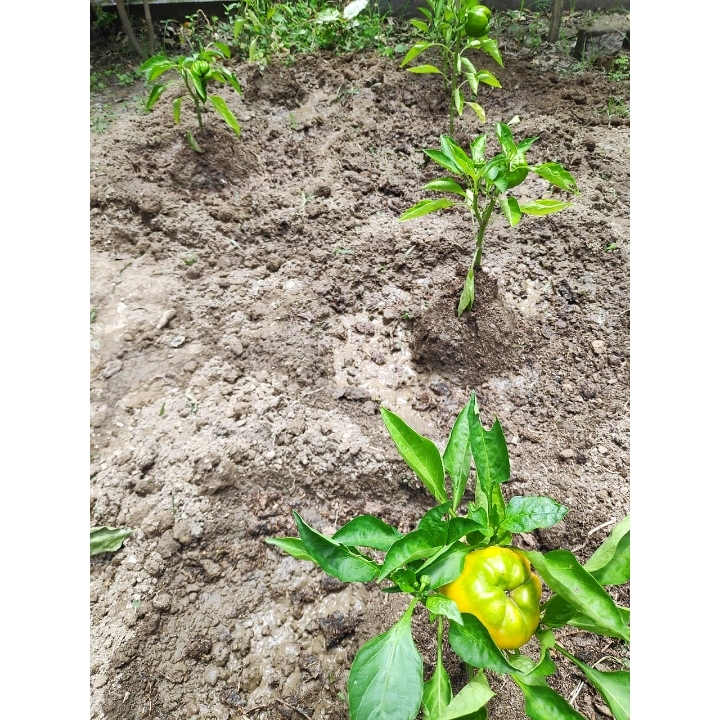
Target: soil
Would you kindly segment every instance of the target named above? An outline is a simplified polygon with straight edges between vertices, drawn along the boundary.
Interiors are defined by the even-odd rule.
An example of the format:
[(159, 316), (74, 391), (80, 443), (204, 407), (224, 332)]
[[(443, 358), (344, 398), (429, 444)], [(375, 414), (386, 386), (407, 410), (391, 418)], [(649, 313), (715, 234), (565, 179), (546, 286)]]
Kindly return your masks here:
[[(493, 69), (504, 87), (481, 94), (489, 122), (519, 117), (515, 137), (539, 136), (529, 155), (530, 162), (559, 161), (575, 175), (581, 192), (571, 208), (553, 216), (525, 219), (513, 230), (498, 216), (487, 233), (475, 311), (458, 320), (453, 313), (473, 249), (469, 220), (458, 208), (400, 224), (397, 216), (425, 195), (421, 186), (439, 175), (423, 154), (447, 128), (447, 111), (437, 79), (399, 70), (398, 61), (370, 54), (302, 56), (291, 66), (231, 63), (245, 91), (242, 97), (220, 90), (243, 126), (240, 140), (211, 112), (197, 138), (205, 154), (190, 151), (183, 136), (195, 120), (186, 107), (178, 129), (166, 97), (148, 115), (136, 111), (145, 86), (106, 88), (91, 98), (94, 109), (111, 107), (114, 117), (97, 126), (91, 140), (91, 409), (90, 524), (133, 528), (121, 550), (91, 558), (91, 718), (101, 719), (347, 718), (345, 691), (350, 664), (360, 645), (397, 621), (407, 604), (403, 596), (382, 594), (376, 584), (344, 584), (264, 543), (267, 537), (296, 535), (291, 511), (328, 534), (359, 513), (372, 513), (408, 532), (433, 501), (400, 458), (381, 420), (379, 406), (387, 406), (442, 448), (456, 415), (475, 389), (485, 426), (499, 418), (508, 441), (513, 471), (505, 495), (548, 495), (570, 508), (561, 524), (517, 538), (521, 546), (542, 551), (569, 547), (584, 561), (629, 509), (629, 119), (608, 114), (608, 98), (629, 98), (629, 82), (613, 82), (601, 66), (584, 65), (547, 44), (532, 53), (508, 42), (502, 48), (506, 68)], [(588, 719), (606, 717), (607, 709), (575, 669), (559, 656), (552, 684)], [(590, 665), (607, 656), (628, 660), (622, 644), (578, 631), (561, 633), (569, 649)], [(491, 674), (490, 718), (525, 718), (522, 698), (512, 682)], [(415, 637), (429, 674), (434, 663), (434, 633), (418, 610)], [(468, 110), (460, 121), (456, 140), (465, 146), (483, 127)], [(104, 46), (93, 50), (94, 68), (115, 59)], [(527, 184), (528, 200), (548, 190), (540, 180)], [(462, 684), (462, 668), (448, 661), (453, 683)], [(611, 590), (616, 599), (629, 603), (629, 586)]]

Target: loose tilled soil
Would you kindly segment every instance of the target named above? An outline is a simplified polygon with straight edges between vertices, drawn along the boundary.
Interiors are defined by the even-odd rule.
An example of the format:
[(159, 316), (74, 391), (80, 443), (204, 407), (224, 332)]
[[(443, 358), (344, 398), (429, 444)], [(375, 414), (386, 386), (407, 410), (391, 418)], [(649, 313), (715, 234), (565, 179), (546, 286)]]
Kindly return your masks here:
[[(546, 494), (570, 508), (560, 525), (517, 538), (528, 549), (570, 548), (584, 561), (629, 509), (629, 122), (607, 114), (609, 96), (629, 99), (629, 83), (612, 82), (602, 68), (571, 69), (575, 60), (548, 46), (533, 54), (503, 44), (506, 69), (494, 69), (504, 88), (481, 93), (489, 121), (520, 118), (514, 136), (540, 138), (529, 154), (530, 162), (561, 161), (577, 178), (581, 192), (572, 208), (548, 218), (526, 218), (513, 231), (498, 217), (487, 233), (477, 309), (460, 321), (452, 316), (473, 247), (468, 218), (459, 208), (400, 224), (399, 214), (426, 195), (421, 186), (439, 174), (420, 149), (437, 146), (448, 118), (437, 78), (411, 75), (372, 53), (300, 57), (293, 66), (233, 64), (245, 93), (221, 92), (242, 123), (242, 137), (237, 140), (216, 115), (207, 113), (202, 156), (188, 149), (183, 134), (195, 121), (188, 107), (178, 130), (166, 97), (147, 115), (131, 103), (91, 141), (91, 420), (90, 523), (134, 529), (121, 550), (91, 559), (91, 718), (114, 720), (177, 718), (346, 719), (345, 683), (358, 646), (396, 622), (407, 603), (405, 597), (382, 594), (375, 583), (346, 585), (264, 543), (267, 537), (296, 535), (291, 510), (328, 534), (359, 513), (373, 513), (407, 533), (433, 502), (400, 458), (378, 414), (382, 404), (443, 447), (454, 417), (475, 389), (486, 427), (498, 416), (510, 446), (512, 474), (505, 496)], [(559, 656), (552, 684), (588, 719), (605, 717), (607, 710), (576, 669)], [(571, 651), (590, 665), (607, 656), (628, 660), (622, 644), (577, 631), (561, 633)], [(509, 679), (491, 674), (491, 718), (524, 718), (522, 696)], [(434, 633), (418, 610), (416, 640), (429, 674), (434, 662)], [(484, 129), (468, 110), (458, 126), (462, 145)], [(142, 83), (92, 98), (98, 104), (145, 91)], [(527, 184), (527, 199), (549, 191), (540, 180)], [(461, 669), (446, 652), (455, 687), (463, 682)], [(95, 48), (94, 63), (108, 62), (108, 47)], [(612, 590), (617, 600), (628, 603), (628, 587)]]

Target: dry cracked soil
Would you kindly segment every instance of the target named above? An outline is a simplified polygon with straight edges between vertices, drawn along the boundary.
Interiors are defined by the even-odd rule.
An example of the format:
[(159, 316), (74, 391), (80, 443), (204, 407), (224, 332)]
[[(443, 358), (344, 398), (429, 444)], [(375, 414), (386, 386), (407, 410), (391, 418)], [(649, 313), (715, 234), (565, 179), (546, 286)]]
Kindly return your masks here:
[[(98, 720), (347, 718), (345, 691), (350, 664), (360, 645), (398, 620), (407, 602), (372, 583), (346, 585), (264, 543), (267, 537), (294, 535), (293, 509), (318, 530), (331, 532), (359, 513), (372, 513), (408, 532), (433, 502), (398, 454), (378, 411), (384, 405), (443, 448), (454, 418), (474, 389), (486, 427), (497, 416), (508, 440), (512, 469), (508, 494), (550, 496), (570, 508), (560, 524), (518, 537), (521, 546), (542, 551), (563, 547), (585, 560), (629, 509), (629, 118), (609, 113), (609, 98), (629, 98), (629, 83), (612, 81), (603, 67), (584, 65), (547, 44), (532, 53), (508, 41), (501, 45), (506, 66), (495, 71), (503, 87), (482, 93), (488, 126), (465, 112), (455, 136), (461, 144), (516, 115), (515, 137), (538, 136), (530, 162), (561, 161), (577, 178), (580, 192), (571, 208), (550, 217), (526, 218), (513, 230), (498, 216), (488, 230), (478, 302), (460, 321), (453, 314), (473, 247), (469, 221), (460, 208), (401, 223), (397, 216), (425, 195), (421, 187), (439, 174), (423, 155), (447, 129), (447, 109), (436, 79), (399, 70), (399, 60), (369, 53), (309, 55), (291, 64), (233, 64), (245, 94), (220, 91), (242, 123), (239, 140), (211, 113), (198, 139), (205, 153), (191, 152), (183, 139), (194, 118), (189, 112), (176, 127), (166, 98), (148, 115), (119, 100), (146, 88), (108, 88), (91, 98), (97, 107), (115, 104), (115, 117), (91, 134), (90, 523), (134, 530), (119, 551), (90, 558), (91, 718)], [(553, 684), (589, 720), (606, 717), (607, 709), (575, 669), (558, 656)], [(569, 648), (589, 665), (607, 656), (627, 660), (620, 643), (577, 631), (562, 635)], [(523, 699), (512, 683), (494, 674), (490, 717), (524, 719)], [(434, 663), (434, 633), (419, 610), (414, 619), (416, 641), (429, 673)], [(539, 179), (526, 187), (527, 198), (549, 190)], [(109, 58), (107, 47), (93, 48), (95, 67)], [(629, 586), (613, 589), (616, 599), (629, 603)], [(448, 664), (454, 684), (462, 683), (462, 667)]]

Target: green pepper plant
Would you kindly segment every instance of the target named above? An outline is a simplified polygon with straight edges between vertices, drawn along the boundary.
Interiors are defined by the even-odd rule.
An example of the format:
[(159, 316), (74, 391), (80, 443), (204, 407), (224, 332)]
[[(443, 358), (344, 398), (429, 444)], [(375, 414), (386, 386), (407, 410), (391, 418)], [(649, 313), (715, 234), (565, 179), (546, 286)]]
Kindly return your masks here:
[[(211, 81), (223, 84), (227, 83), (239, 94), (243, 94), (238, 79), (234, 73), (226, 69), (221, 63), (221, 59), (229, 59), (231, 55), (229, 47), (222, 42), (212, 42), (192, 55), (171, 60), (161, 53), (152, 57), (141, 65), (140, 69), (145, 75), (148, 82), (153, 82), (166, 73), (173, 71), (179, 76), (186, 95), (191, 97), (200, 132), (203, 128), (202, 112), (208, 99), (216, 111), (238, 138), (241, 131), (239, 123), (223, 98), (218, 95), (209, 93), (208, 86)], [(151, 89), (146, 105), (146, 110), (150, 111), (168, 87), (179, 84), (157, 82)], [(173, 114), (175, 123), (179, 125), (183, 94), (173, 100)], [(187, 138), (188, 143), (195, 152), (202, 152), (192, 132), (188, 129)]]
[[(488, 670), (507, 676), (522, 690), (527, 715), (534, 720), (582, 720), (582, 716), (546, 680), (557, 670), (554, 658), (561, 654), (577, 666), (602, 697), (617, 720), (629, 720), (629, 670), (592, 668), (574, 655), (555, 638), (557, 630), (567, 626), (629, 643), (629, 609), (616, 604), (604, 587), (629, 583), (629, 516), (623, 519), (583, 566), (569, 550), (525, 551), (514, 545), (514, 535), (556, 525), (568, 512), (564, 506), (545, 496), (513, 496), (506, 502), (501, 486), (511, 478), (506, 440), (497, 417), (489, 430), (482, 427), (474, 391), (454, 422), (444, 452), (386, 408), (381, 408), (382, 418), (401, 456), (437, 502), (420, 520), (416, 529), (404, 535), (374, 515), (357, 515), (330, 537), (310, 527), (297, 512), (293, 513), (299, 537), (268, 538), (267, 542), (299, 559), (316, 563), (328, 574), (345, 582), (383, 582), (382, 591), (410, 595), (409, 605), (399, 621), (388, 630), (365, 643), (356, 654), (348, 677), (349, 720), (414, 720), (422, 707), (422, 720), (451, 720), (455, 718), (487, 718), (487, 703), (494, 695), (484, 672)], [(418, 604), (427, 607), (429, 622), (437, 624), (437, 658), (432, 676), (424, 682), (423, 662), (412, 637), (411, 618)], [(468, 683), (454, 697), (441, 652), (446, 625), (449, 644), (468, 672)], [(474, 499), (464, 503), (474, 467)], [(522, 649), (533, 636), (537, 642), (532, 656)], [(547, 588), (547, 598), (542, 602), (540, 577)]]
[(426, 0), (427, 8), (418, 8), (427, 19), (414, 18), (409, 22), (419, 33), (419, 38), (407, 52), (401, 63), (402, 68), (432, 48), (440, 55), (441, 67), (431, 64), (414, 65), (408, 68), (409, 72), (420, 74), (439, 74), (443, 77), (445, 91), (449, 96), (449, 134), (454, 134), (455, 117), (461, 117), (466, 106), (470, 107), (483, 123), (486, 119), (485, 109), (475, 100), (466, 99), (467, 91), (470, 98), (477, 98), (480, 83), (498, 88), (502, 85), (489, 70), (478, 70), (468, 56), (471, 51), (482, 51), (502, 67), (503, 63), (497, 42), (488, 36), (491, 19), (491, 10), (476, 0)]
[(410, 220), (430, 213), (459, 205), (465, 205), (470, 212), (475, 236), (475, 250), (466, 278), (457, 309), (458, 318), (473, 306), (475, 295), (475, 274), (481, 267), (483, 241), (486, 229), (493, 216), (493, 211), (499, 206), (510, 227), (516, 227), (523, 215), (542, 216), (558, 212), (570, 206), (570, 202), (549, 198), (539, 198), (521, 205), (516, 197), (507, 193), (525, 181), (530, 171), (563, 191), (578, 194), (577, 184), (572, 175), (558, 162), (548, 162), (537, 165), (528, 165), (525, 154), (538, 138), (528, 138), (516, 144), (509, 126), (499, 122), (494, 124), (500, 152), (486, 160), (487, 134), (479, 135), (470, 143), (470, 157), (448, 134), (440, 137), (441, 149), (424, 149), (425, 154), (456, 178), (445, 177), (429, 182), (424, 189), (463, 197), (462, 202), (453, 201), (446, 197), (438, 199), (423, 199), (400, 216), (399, 221)]

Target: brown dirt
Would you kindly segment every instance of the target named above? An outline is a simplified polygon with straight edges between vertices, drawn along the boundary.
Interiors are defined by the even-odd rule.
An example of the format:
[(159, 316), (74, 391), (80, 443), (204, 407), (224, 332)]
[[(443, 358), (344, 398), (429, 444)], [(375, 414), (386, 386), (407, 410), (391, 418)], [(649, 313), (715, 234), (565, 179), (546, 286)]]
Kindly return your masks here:
[[(607, 115), (608, 97), (628, 96), (628, 83), (611, 82), (601, 67), (572, 70), (573, 59), (547, 48), (534, 57), (506, 46), (502, 88), (482, 96), (490, 121), (520, 117), (515, 136), (539, 136), (529, 161), (558, 160), (575, 174), (582, 194), (571, 209), (549, 218), (526, 219), (513, 231), (498, 219), (486, 235), (481, 297), (473, 313), (459, 321), (452, 315), (472, 248), (467, 217), (454, 210), (399, 224), (398, 215), (423, 196), (422, 185), (437, 175), (419, 150), (436, 146), (447, 120), (435, 79), (412, 76), (373, 54), (304, 57), (293, 66), (236, 67), (245, 95), (224, 94), (244, 128), (240, 141), (209, 113), (200, 156), (186, 148), (183, 136), (194, 120), (189, 113), (174, 127), (167, 100), (146, 116), (132, 104), (100, 133), (93, 133), (91, 151), (91, 351), (91, 524), (134, 528), (121, 551), (91, 559), (91, 718), (118, 720), (161, 718), (346, 718), (344, 692), (350, 664), (360, 644), (398, 620), (404, 598), (382, 595), (376, 585), (344, 585), (264, 544), (265, 537), (293, 534), (292, 509), (319, 530), (332, 531), (358, 513), (371, 512), (408, 532), (432, 502), (400, 459), (377, 411), (384, 404), (442, 446), (455, 415), (476, 389), (486, 426), (496, 415), (505, 429), (513, 462), (509, 493), (547, 495), (570, 507), (566, 519), (554, 528), (522, 537), (526, 546), (544, 551), (565, 546), (585, 560), (629, 509), (629, 123)], [(581, 633), (566, 634), (568, 647), (587, 663), (624, 651), (619, 644)], [(523, 718), (522, 700), (507, 680), (497, 676), (490, 717)], [(569, 698), (582, 678), (560, 658), (553, 686)], [(595, 691), (582, 684), (574, 704), (587, 718), (603, 718)], [(417, 616), (417, 643), (430, 669), (434, 638)], [(481, 129), (466, 112), (457, 137), (463, 144)], [(628, 587), (615, 593), (627, 603)], [(449, 664), (458, 683), (462, 669)]]

